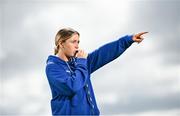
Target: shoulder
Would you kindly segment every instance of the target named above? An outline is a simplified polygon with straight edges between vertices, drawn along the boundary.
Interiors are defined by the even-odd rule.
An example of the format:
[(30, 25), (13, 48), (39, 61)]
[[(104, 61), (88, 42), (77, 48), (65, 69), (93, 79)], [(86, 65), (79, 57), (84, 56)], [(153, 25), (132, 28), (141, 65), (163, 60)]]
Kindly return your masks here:
[(63, 70), (63, 66), (59, 64), (57, 64), (57, 63), (52, 61), (48, 61), (46, 65), (46, 71), (59, 71)]

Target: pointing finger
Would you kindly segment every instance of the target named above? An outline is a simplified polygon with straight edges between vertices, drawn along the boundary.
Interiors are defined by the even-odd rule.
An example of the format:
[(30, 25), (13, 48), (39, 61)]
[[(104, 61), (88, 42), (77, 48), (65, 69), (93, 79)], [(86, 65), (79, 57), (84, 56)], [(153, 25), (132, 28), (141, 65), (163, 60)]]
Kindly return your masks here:
[(149, 32), (140, 32), (142, 33), (138, 33), (138, 37), (139, 36), (143, 35)]

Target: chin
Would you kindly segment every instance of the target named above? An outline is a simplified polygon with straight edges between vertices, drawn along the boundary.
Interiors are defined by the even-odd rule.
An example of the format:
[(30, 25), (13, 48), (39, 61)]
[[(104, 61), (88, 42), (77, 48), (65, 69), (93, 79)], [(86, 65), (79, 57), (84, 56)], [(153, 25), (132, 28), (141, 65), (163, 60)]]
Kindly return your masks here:
[(74, 57), (74, 55), (70, 55), (67, 57)]

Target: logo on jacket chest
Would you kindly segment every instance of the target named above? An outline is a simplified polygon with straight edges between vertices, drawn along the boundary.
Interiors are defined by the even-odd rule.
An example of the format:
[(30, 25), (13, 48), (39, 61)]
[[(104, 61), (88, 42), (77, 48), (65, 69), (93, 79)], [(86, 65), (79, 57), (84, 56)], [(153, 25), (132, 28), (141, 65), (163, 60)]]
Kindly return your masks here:
[(68, 70), (66, 70), (67, 73), (72, 73)]

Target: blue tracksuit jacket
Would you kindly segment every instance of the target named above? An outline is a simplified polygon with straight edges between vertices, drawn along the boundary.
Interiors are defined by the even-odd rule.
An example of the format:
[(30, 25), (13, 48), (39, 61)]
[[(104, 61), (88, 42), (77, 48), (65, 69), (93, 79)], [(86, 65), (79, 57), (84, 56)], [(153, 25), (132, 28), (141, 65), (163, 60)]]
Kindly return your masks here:
[(132, 35), (130, 36), (126, 36), (122, 37), (117, 40), (104, 45), (98, 49), (89, 54), (88, 55), (87, 59), (81, 58), (72, 58), (70, 61), (66, 62), (59, 58), (59, 57), (51, 55), (48, 58), (46, 68), (46, 73), (51, 90), (52, 94), (51, 106), (52, 114), (55, 115), (99, 115), (100, 113), (96, 103), (92, 85), (91, 84), (91, 80), (90, 75), (95, 71), (106, 64), (115, 59), (119, 56), (134, 42), (132, 39)]

